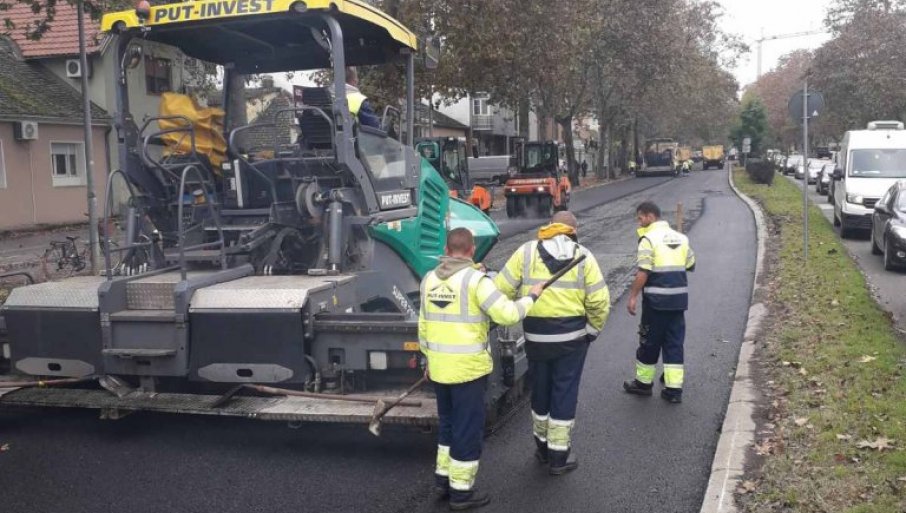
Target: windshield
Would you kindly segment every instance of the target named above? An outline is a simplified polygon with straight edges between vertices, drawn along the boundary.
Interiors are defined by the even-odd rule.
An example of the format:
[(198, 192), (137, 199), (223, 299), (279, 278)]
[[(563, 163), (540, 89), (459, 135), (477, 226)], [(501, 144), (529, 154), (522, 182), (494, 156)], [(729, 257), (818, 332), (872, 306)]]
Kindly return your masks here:
[(851, 163), (848, 176), (874, 178), (906, 178), (906, 149), (863, 149), (851, 151)]
[(812, 169), (820, 169), (828, 163), (827, 161), (810, 161), (809, 166)]
[(789, 157), (788, 156), (787, 165), (793, 166), (791, 165), (798, 165), (802, 163), (802, 157), (797, 155), (794, 155)]
[(530, 169), (538, 167), (548, 163), (552, 157), (550, 146), (545, 145), (543, 146), (529, 146), (526, 150), (526, 159), (525, 168)]
[(905, 193), (901, 191), (898, 198), (898, 202), (896, 208), (899, 212), (903, 212), (906, 213), (906, 193)]

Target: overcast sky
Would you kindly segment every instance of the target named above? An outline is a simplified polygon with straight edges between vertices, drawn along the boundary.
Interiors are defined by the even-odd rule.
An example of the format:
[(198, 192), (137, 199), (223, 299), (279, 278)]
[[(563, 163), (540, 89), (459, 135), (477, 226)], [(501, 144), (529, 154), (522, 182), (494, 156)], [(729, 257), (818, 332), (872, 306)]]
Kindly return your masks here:
[[(741, 59), (735, 72), (739, 85), (744, 86), (754, 81), (757, 74), (757, 46), (756, 42), (764, 29), (764, 36), (769, 36), (824, 30), (823, 20), (831, 0), (719, 0), (725, 9), (725, 15), (722, 21), (722, 26), (725, 31), (741, 36), (750, 47), (752, 51)], [(779, 57), (794, 50), (802, 48), (815, 49), (830, 38), (827, 34), (767, 41), (763, 42), (762, 72), (766, 72), (775, 66)]]

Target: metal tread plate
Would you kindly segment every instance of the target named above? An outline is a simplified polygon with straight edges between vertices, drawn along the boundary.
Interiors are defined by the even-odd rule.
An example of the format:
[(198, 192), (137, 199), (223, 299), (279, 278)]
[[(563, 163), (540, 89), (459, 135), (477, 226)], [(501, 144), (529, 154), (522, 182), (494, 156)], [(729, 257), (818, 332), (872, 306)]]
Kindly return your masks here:
[(55, 282), (46, 282), (38, 284), (14, 288), (2, 308), (59, 308), (89, 310), (98, 310), (98, 289), (106, 278), (99, 276), (78, 276)]
[[(369, 423), (374, 412), (374, 404), (298, 397), (259, 397), (237, 396), (221, 408), (210, 407), (219, 397), (214, 395), (164, 393), (152, 394), (135, 392), (120, 398), (104, 390), (46, 388), (0, 389), (0, 406), (52, 407), (125, 410), (238, 417), (262, 420), (347, 423)], [(425, 426), (437, 425), (436, 402), (433, 397), (419, 396), (421, 406), (399, 406), (390, 411), (383, 419), (383, 423)]]
[(352, 282), (355, 277), (350, 275), (316, 276), (293, 275), (289, 276), (251, 276), (203, 288), (195, 292), (191, 301), (190, 311), (205, 310), (260, 309), (301, 309), (305, 304), (310, 293), (337, 287)]

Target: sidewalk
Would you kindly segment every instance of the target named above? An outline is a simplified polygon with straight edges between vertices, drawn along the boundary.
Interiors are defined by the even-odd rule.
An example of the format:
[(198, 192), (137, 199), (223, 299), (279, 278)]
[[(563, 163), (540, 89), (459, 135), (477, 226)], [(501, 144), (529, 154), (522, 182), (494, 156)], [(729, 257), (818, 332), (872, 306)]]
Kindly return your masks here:
[[(0, 272), (16, 270), (39, 270), (41, 257), (52, 240), (65, 240), (65, 236), (78, 236), (82, 241), (87, 241), (87, 223), (79, 225), (69, 225), (38, 230), (0, 232)], [(43, 277), (35, 275), (39, 279), (43, 279)]]

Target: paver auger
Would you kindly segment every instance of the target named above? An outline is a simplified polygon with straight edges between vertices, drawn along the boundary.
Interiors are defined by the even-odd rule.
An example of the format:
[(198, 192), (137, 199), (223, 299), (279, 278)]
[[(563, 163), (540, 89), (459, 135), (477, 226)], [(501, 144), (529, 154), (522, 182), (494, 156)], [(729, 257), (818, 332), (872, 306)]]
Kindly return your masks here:
[[(126, 239), (116, 247), (105, 247), (105, 273), (16, 288), (0, 311), (6, 326), (14, 371), (38, 379), (99, 378), (77, 387), (0, 388), (0, 404), (97, 408), (109, 417), (139, 410), (239, 416), (294, 421), (370, 422), (376, 400), (397, 394), (423, 375), (423, 362), (417, 336), (418, 282), (442, 254), (447, 228), (466, 226), (476, 235), (479, 259), (486, 255), (500, 235), (495, 224), (472, 205), (450, 197), (445, 180), (413, 150), (414, 67), (418, 53), (416, 35), (366, 2), (347, 0), (206, 0), (112, 13), (103, 16), (102, 29), (115, 34), (119, 167), (107, 183), (108, 199), (116, 189), (128, 199), (108, 202), (105, 216), (117, 211)], [(140, 61), (143, 39), (175, 46), (190, 57), (222, 66), (225, 85), (233, 75), (331, 68), (336, 84), (329, 88), (306, 88), (301, 102), (278, 113), (291, 119), (296, 138), (280, 143), (280, 122), (242, 126), (227, 132), (210, 129), (219, 115), (229, 127), (231, 114), (198, 107), (145, 120), (140, 129), (129, 110), (129, 63)], [(406, 68), (405, 120), (391, 106), (384, 110), (382, 130), (358, 124), (348, 108), (345, 85), (346, 67), (398, 63)], [(490, 346), (497, 363), (486, 398), (491, 415), (521, 392), (521, 379), (527, 369), (521, 338), (495, 328)], [(395, 408), (384, 421), (428, 425), (437, 421), (433, 399), (427, 394), (414, 405)], [(304, 394), (265, 397), (254, 391), (218, 401), (223, 393), (242, 384), (255, 384), (259, 390), (290, 389)], [(260, 130), (272, 130), (273, 145), (265, 149), (251, 146)], [(334, 400), (310, 394), (350, 395), (349, 400)], [(229, 86), (224, 88), (223, 106), (232, 105)]]

